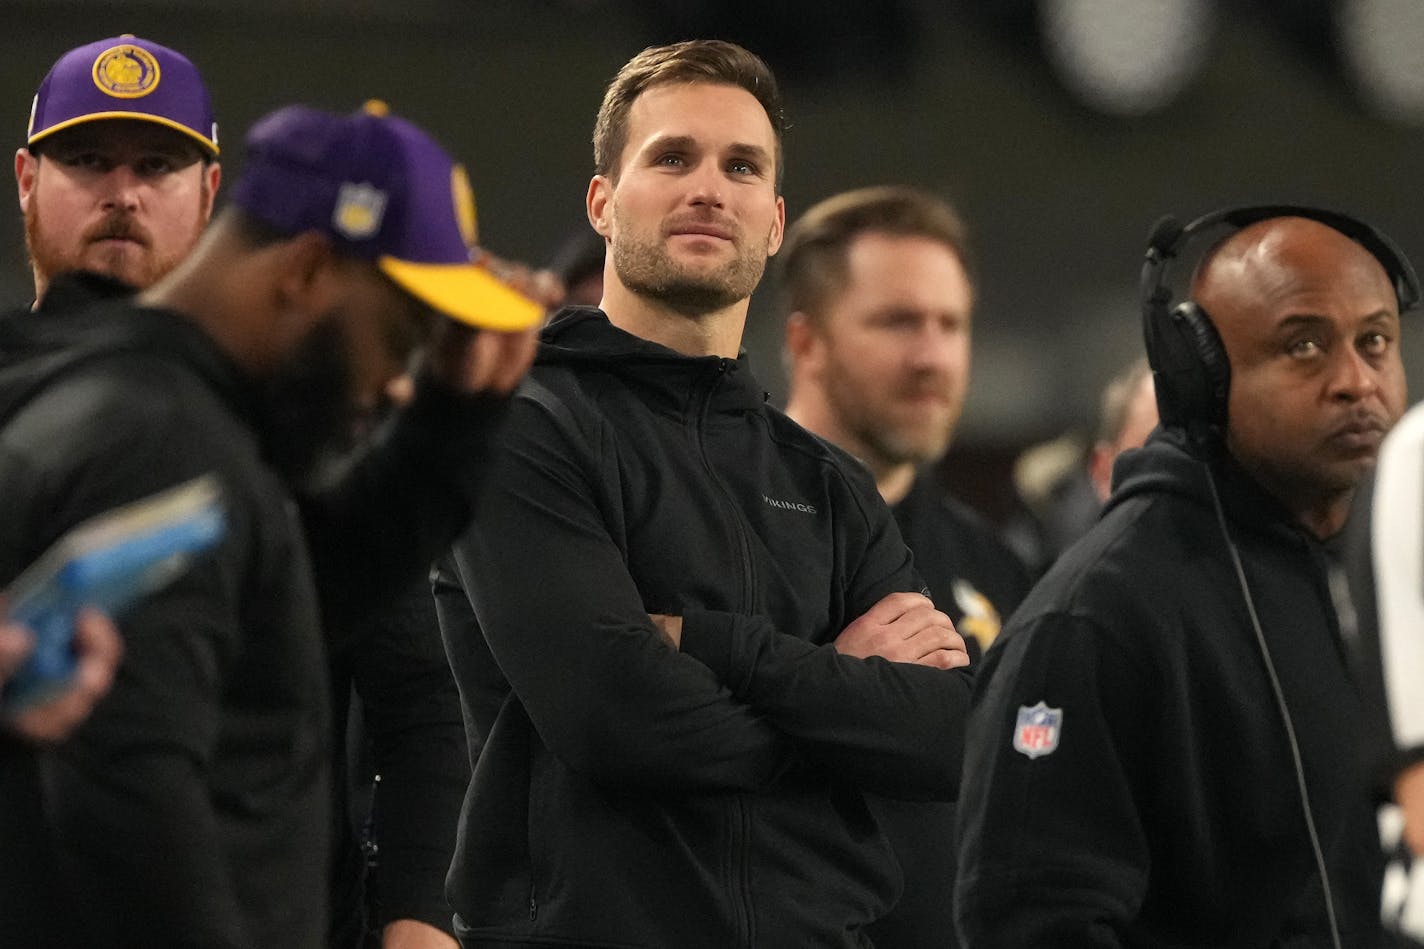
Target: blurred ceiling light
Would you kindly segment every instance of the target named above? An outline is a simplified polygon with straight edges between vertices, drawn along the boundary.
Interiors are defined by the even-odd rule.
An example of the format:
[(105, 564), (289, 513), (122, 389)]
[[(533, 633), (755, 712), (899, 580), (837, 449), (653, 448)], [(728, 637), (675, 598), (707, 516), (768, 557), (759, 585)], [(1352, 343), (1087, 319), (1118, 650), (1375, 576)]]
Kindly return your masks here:
[(1411, 125), (1424, 124), (1424, 0), (1337, 0), (1334, 15), (1338, 51), (1348, 79), (1365, 106), (1382, 118)]
[[(1171, 103), (1202, 70), (1215, 24), (1215, 12), (1211, 0), (1039, 0), (1037, 13), (1039, 32), (1047, 57), (1063, 85), (1084, 104), (1097, 111), (1120, 117), (1137, 117), (1157, 111)], [(1423, 5), (1424, 0), (1400, 0)]]

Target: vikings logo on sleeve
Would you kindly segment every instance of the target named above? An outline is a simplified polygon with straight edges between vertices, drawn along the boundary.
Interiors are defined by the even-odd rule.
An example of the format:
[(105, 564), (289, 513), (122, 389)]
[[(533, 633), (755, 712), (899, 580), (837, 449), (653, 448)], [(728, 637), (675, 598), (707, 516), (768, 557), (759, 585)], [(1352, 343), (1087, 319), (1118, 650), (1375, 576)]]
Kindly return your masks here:
[(1061, 708), (1051, 708), (1041, 701), (1032, 707), (1019, 706), (1013, 738), (1014, 749), (1032, 759), (1050, 754), (1057, 749), (1061, 734), (1063, 717)]

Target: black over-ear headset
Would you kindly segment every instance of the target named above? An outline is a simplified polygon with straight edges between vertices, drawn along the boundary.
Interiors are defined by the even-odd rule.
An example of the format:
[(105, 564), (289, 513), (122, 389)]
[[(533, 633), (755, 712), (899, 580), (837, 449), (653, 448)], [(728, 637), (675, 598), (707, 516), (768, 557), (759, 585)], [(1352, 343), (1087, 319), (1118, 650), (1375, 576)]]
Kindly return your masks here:
[[(1237, 230), (1263, 220), (1279, 217), (1302, 217), (1318, 221), (1357, 241), (1380, 262), (1393, 284), (1401, 314), (1420, 303), (1420, 282), (1410, 262), (1390, 239), (1368, 224), (1341, 213), (1303, 206), (1265, 205), (1218, 210), (1183, 225), (1166, 217), (1152, 229), (1140, 283), (1145, 343), (1162, 424), (1181, 428), (1198, 441), (1220, 436), (1226, 422), (1230, 374), (1228, 357), (1209, 315), (1191, 300), (1173, 306), (1167, 279), (1168, 267), (1194, 235), (1223, 224)], [(1246, 576), (1239, 551), (1231, 535), (1209, 461), (1201, 459), (1218, 526), (1243, 599), (1277, 709), (1283, 723), (1307, 835), (1321, 884), (1332, 947), (1342, 949), (1331, 884), (1319, 833), (1316, 826), (1295, 728)]]
[(1226, 421), (1230, 366), (1219, 336), (1207, 312), (1190, 300), (1175, 305), (1167, 281), (1169, 267), (1195, 235), (1225, 225), (1237, 231), (1257, 222), (1278, 217), (1300, 217), (1316, 220), (1354, 239), (1380, 262), (1393, 284), (1401, 313), (1418, 305), (1421, 295), (1419, 280), (1411, 264), (1394, 242), (1374, 227), (1342, 213), (1312, 207), (1288, 205), (1260, 205), (1223, 209), (1204, 215), (1183, 226), (1173, 217), (1162, 218), (1152, 229), (1139, 286), (1146, 351), (1153, 374), (1160, 417), (1163, 425), (1180, 427), (1201, 437), (1220, 432)]

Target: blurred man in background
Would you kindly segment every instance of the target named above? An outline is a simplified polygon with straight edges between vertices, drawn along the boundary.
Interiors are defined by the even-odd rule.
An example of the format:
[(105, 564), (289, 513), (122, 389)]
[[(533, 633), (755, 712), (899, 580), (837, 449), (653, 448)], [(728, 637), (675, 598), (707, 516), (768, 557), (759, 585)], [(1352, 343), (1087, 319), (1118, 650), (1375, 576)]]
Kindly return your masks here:
[(974, 295), (966, 229), (955, 211), (934, 195), (906, 187), (879, 187), (843, 193), (813, 206), (789, 230), (780, 265), (788, 312), (785, 351), (790, 376), (787, 414), (805, 427), (851, 452), (871, 470), (881, 495), (890, 506), (937, 605), (949, 614), (975, 653), (987, 648), (1029, 587), (1026, 570), (983, 517), (944, 491), (930, 468), (946, 454), (961, 416), (969, 385)]
[[(974, 296), (965, 227), (954, 210), (937, 197), (909, 187), (874, 187), (838, 194), (811, 207), (789, 230), (782, 252), (782, 276), (788, 311), (785, 347), (790, 379), (787, 415), (853, 454), (872, 471), (880, 494), (890, 506), (936, 605), (950, 616), (976, 656), (988, 647), (1029, 587), (1026, 571), (983, 518), (941, 488), (931, 467), (947, 451), (963, 409), (969, 383)], [(894, 846), (905, 874), (905, 893), (890, 915), (867, 929), (877, 948), (906, 949), (953, 945), (954, 805), (872, 798), (871, 805)]]
[(1082, 436), (1074, 431), (1024, 450), (1014, 465), (1014, 483), (1022, 508), (1005, 527), (1005, 540), (1039, 577), (1065, 549), (1092, 528), (1111, 492), (1113, 466), (1121, 452), (1142, 446), (1158, 420), (1154, 386), (1145, 357), (1128, 365), (1110, 380), (1101, 394), (1095, 438), (1086, 448)]

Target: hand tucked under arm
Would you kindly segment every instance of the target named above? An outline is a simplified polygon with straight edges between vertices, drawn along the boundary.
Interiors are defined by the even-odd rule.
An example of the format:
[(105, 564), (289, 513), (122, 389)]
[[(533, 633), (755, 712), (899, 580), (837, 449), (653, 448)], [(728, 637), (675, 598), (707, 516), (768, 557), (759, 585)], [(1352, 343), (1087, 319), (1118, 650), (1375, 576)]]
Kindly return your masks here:
[(682, 618), (678, 616), (659, 614), (650, 614), (649, 618), (658, 632), (669, 645), (675, 650), (680, 649), (682, 629)]
[(458, 949), (458, 944), (455, 939), (443, 931), (420, 921), (407, 919), (399, 919), (387, 924), (382, 931), (382, 949)]

